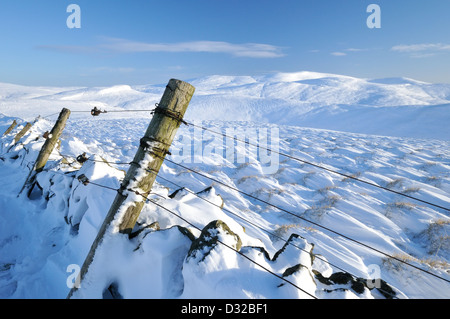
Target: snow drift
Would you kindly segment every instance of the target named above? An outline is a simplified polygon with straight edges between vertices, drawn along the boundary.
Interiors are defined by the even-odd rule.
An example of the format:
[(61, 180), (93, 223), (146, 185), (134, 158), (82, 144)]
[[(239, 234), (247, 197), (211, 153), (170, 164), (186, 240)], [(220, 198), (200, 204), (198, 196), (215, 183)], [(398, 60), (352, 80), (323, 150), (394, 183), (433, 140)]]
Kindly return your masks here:
[[(448, 233), (450, 226), (448, 212), (281, 156), (275, 174), (263, 174), (262, 164), (251, 154), (245, 163), (235, 163), (223, 159), (224, 144), (209, 132), (182, 126), (171, 148), (171, 160), (208, 174), (224, 183), (297, 214), (300, 218), (281, 211), (166, 161), (149, 198), (167, 209), (147, 201), (140, 216), (132, 240), (118, 234), (105, 241), (74, 298), (312, 298), (450, 298)], [(13, 138), (27, 121), (61, 111), (62, 104), (72, 110), (89, 110), (93, 106), (114, 110), (151, 109), (161, 96), (165, 86), (119, 86), (108, 88), (35, 88), (1, 84), (0, 89), (0, 134), (16, 119), (20, 125), (1, 139), (0, 167), (0, 298), (65, 298), (106, 214), (143, 134), (151, 118), (150, 113), (108, 113), (94, 119), (87, 113), (73, 113), (44, 171), (39, 173), (33, 190), (17, 196), (44, 141), (42, 134), (53, 126), (53, 117), (38, 119), (29, 133), (14, 145)], [(264, 129), (278, 132), (275, 142), (282, 152), (444, 207), (450, 206), (449, 132), (444, 124), (448, 120), (449, 86), (429, 84), (407, 79), (367, 80), (328, 74), (301, 72), (260, 77), (213, 76), (190, 81), (197, 88), (188, 117), (199, 117), (203, 126), (222, 133), (230, 127), (237, 136)], [(200, 155), (210, 154), (199, 161), (188, 161), (180, 151), (186, 149)], [(83, 151), (92, 159), (82, 165), (75, 160)], [(85, 186), (76, 178), (83, 173), (92, 183)], [(347, 236), (368, 245), (364, 247), (338, 234)], [(245, 153), (241, 146), (236, 145), (236, 152)], [(387, 252), (392, 258), (375, 250)]]

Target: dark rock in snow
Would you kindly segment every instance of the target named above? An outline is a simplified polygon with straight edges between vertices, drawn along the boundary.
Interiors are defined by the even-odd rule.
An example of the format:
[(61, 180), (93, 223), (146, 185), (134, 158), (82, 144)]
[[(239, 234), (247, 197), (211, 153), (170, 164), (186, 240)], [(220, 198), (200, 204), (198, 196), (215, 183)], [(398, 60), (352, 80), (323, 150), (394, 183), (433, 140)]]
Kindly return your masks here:
[[(346, 285), (358, 294), (363, 294), (365, 289), (371, 290), (376, 289), (386, 298), (390, 299), (394, 298), (396, 295), (395, 291), (385, 281), (381, 279), (371, 280), (372, 279), (356, 278), (349, 273), (341, 272), (333, 273), (328, 279), (318, 272), (313, 270), (313, 272), (317, 280), (321, 283), (328, 286), (339, 285)], [(345, 289), (341, 287), (337, 287), (334, 289), (325, 289), (325, 291), (330, 292)], [(378, 284), (367, 284), (374, 281)]]
[(239, 236), (230, 229), (227, 224), (220, 220), (216, 220), (211, 222), (206, 226), (203, 229), (200, 235), (197, 239), (193, 241), (187, 257), (188, 258), (200, 258), (199, 261), (203, 261), (207, 257), (211, 251), (219, 242), (219, 241), (223, 242), (222, 236), (228, 236), (232, 237), (231, 241), (233, 241), (232, 247), (239, 251), (242, 246), (242, 242)]

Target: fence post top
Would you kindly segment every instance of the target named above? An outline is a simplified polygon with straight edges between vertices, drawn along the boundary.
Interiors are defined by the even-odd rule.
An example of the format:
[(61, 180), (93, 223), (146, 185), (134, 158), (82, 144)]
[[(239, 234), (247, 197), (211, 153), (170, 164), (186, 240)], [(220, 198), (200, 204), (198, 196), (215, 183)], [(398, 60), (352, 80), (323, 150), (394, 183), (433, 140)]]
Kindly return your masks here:
[(169, 87), (172, 91), (176, 88), (177, 88), (183, 91), (188, 92), (192, 94), (195, 90), (195, 87), (188, 83), (184, 81), (172, 78), (173, 79), (170, 79), (166, 87)]

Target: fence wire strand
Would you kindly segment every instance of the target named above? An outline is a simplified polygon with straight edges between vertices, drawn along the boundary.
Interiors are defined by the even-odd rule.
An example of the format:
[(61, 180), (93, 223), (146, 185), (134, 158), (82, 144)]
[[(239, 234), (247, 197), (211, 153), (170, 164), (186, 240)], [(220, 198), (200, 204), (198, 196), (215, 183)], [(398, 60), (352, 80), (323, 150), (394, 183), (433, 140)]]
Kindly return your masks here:
[[(450, 281), (435, 274), (382, 251), (371, 246), (351, 238), (330, 228), (319, 224), (269, 202), (256, 197), (218, 180), (188, 167), (163, 157), (162, 159), (167, 161), (173, 164), (235, 191), (293, 216), (344, 238), (388, 257), (423, 272), (450, 283)], [(361, 179), (299, 158), (255, 143), (232, 136), (189, 122), (185, 122), (187, 125), (199, 128), (245, 144), (261, 148), (287, 158), (354, 180), (417, 201), (448, 211), (450, 211), (450, 209), (394, 190)], [(142, 194), (139, 194), (155, 205), (182, 219), (191, 226), (201, 231), (200, 229), (185, 219), (174, 212)], [(254, 223), (226, 209), (228, 212), (254, 226), (257, 227), (273, 236), (278, 238), (279, 236), (259, 227)], [(104, 160), (97, 160), (88, 158), (89, 161), (98, 162), (104, 162), (111, 165), (130, 165), (134, 162), (119, 162), (115, 163)], [(101, 112), (104, 113), (127, 112), (153, 112), (153, 110), (115, 110)], [(274, 273), (272, 274), (294, 286), (311, 297), (317, 298), (310, 294), (286, 279)], [(89, 181), (89, 184), (115, 191), (119, 191), (117, 189)], [(50, 172), (75, 179), (75, 176), (70, 176), (64, 173), (52, 170), (43, 170)], [(234, 250), (247, 259), (256, 264), (258, 263), (249, 258), (249, 257), (227, 245), (222, 243), (229, 248)], [(215, 206), (215, 204), (188, 190), (193, 194)], [(74, 113), (92, 113), (92, 111), (83, 111), (71, 111)], [(177, 184), (167, 179), (157, 175), (160, 178), (177, 186)], [(46, 119), (60, 113), (59, 112), (42, 117)], [(345, 272), (349, 273), (338, 266), (328, 263), (332, 266)], [(76, 158), (72, 156), (64, 155), (59, 152), (59, 156)], [(272, 272), (263, 266), (259, 265), (262, 269)], [(281, 237), (279, 239), (288, 242)], [(73, 164), (75, 161), (69, 164)]]

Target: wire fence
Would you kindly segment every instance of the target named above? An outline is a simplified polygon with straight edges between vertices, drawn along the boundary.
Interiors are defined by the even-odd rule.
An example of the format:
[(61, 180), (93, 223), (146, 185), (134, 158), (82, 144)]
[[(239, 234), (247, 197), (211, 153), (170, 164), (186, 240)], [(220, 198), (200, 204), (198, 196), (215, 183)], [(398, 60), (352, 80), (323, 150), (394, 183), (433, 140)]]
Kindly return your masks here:
[[(178, 167), (193, 173), (201, 177), (230, 189), (254, 200), (288, 214), (303, 221), (311, 224), (324, 230), (389, 258), (446, 282), (450, 284), (450, 280), (415, 265), (346, 235), (329, 227), (324, 226), (319, 223), (308, 219), (296, 213), (250, 194), (219, 180), (207, 173), (190, 168), (171, 159), (166, 157), (160, 157), (164, 160)], [(253, 141), (242, 139), (199, 125), (189, 122), (184, 121), (183, 123), (189, 126), (196, 127), (202, 130), (255, 147), (261, 148), (287, 158), (313, 167), (322, 170), (389, 192), (445, 211), (450, 212), (450, 208), (427, 201), (359, 178), (300, 158), (296, 156), (290, 155), (258, 144)], [(260, 226), (248, 219), (232, 211), (224, 206), (220, 206), (199, 195), (199, 194), (181, 185), (150, 170), (145, 170), (149, 173), (156, 174), (157, 178), (174, 186), (179, 189), (183, 189), (211, 205), (215, 206), (240, 219), (251, 226), (263, 231), (273, 237), (278, 239), (303, 251), (307, 251), (272, 231)], [(112, 166), (137, 164), (132, 162), (110, 162), (103, 159), (99, 160), (93, 158), (95, 154), (88, 156), (84, 153), (79, 155), (72, 155), (62, 154), (58, 151), (60, 157), (73, 160), (67, 165), (72, 166), (76, 163), (83, 165), (85, 161), (99, 162), (103, 162)], [(219, 241), (219, 243), (233, 250), (244, 258), (257, 265), (264, 270), (303, 292), (310, 297), (316, 299), (316, 297), (287, 279), (273, 272), (250, 258), (238, 250), (224, 243)], [(200, 231), (202, 230), (190, 221), (150, 198), (145, 194), (141, 194), (132, 189), (126, 189), (127, 191), (134, 192), (142, 197), (147, 201), (182, 220), (192, 227)], [(153, 113), (156, 109), (146, 110), (120, 110), (106, 111), (95, 108), (89, 111), (71, 111), (77, 113), (89, 113), (93, 116), (98, 116), (103, 113), (126, 112), (148, 112)], [(114, 191), (124, 191), (120, 188), (118, 189), (90, 181), (79, 176), (77, 180), (85, 185), (92, 185)], [(315, 257), (335, 268), (356, 277), (348, 271), (343, 268), (328, 261), (320, 256)], [(77, 177), (73, 174), (69, 175), (58, 170), (46, 169), (44, 171), (65, 176), (74, 179)], [(53, 113), (42, 118), (47, 119), (60, 113)], [(10, 149), (5, 153), (0, 155), (0, 159), (4, 159)], [(28, 169), (32, 163), (27, 162)], [(383, 292), (390, 294), (387, 290)], [(153, 154), (155, 157), (160, 155)], [(77, 171), (76, 167), (73, 171)]]

